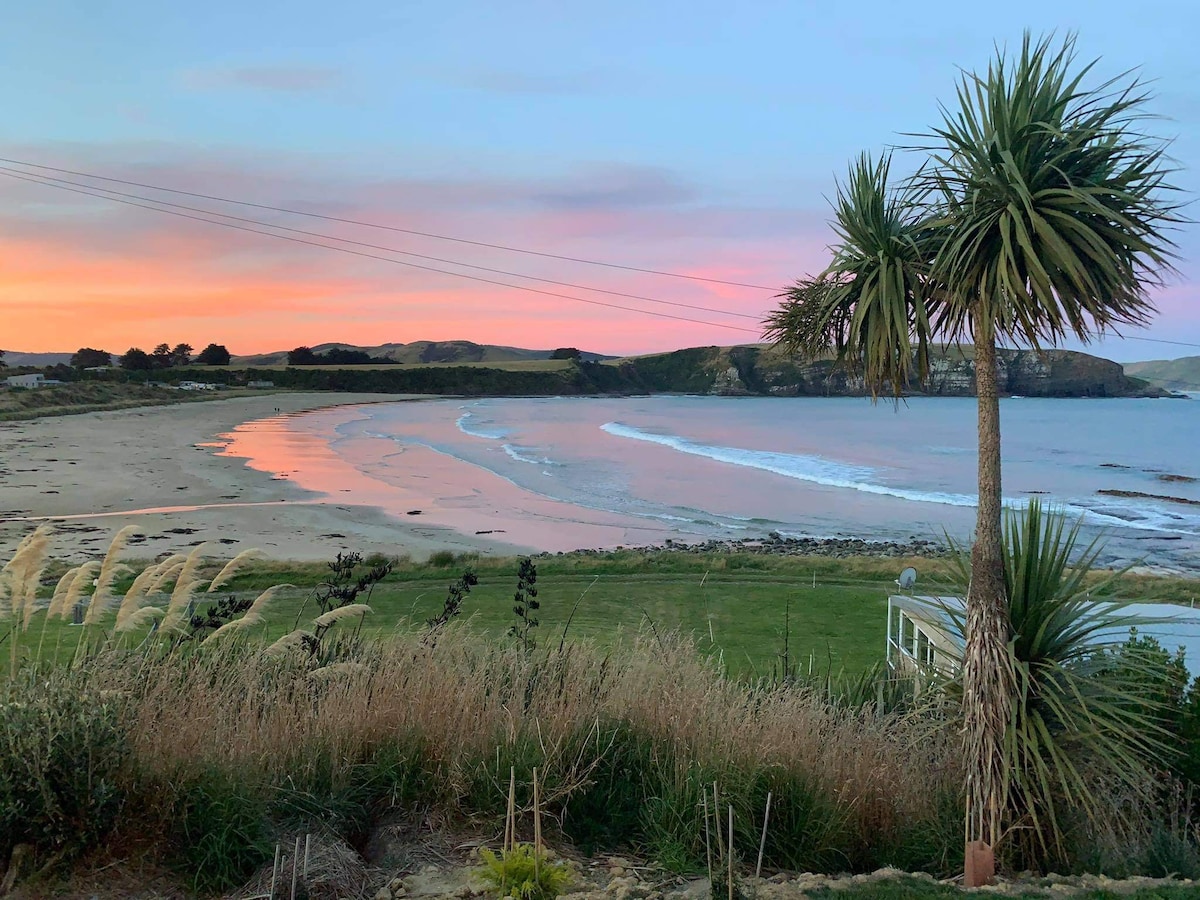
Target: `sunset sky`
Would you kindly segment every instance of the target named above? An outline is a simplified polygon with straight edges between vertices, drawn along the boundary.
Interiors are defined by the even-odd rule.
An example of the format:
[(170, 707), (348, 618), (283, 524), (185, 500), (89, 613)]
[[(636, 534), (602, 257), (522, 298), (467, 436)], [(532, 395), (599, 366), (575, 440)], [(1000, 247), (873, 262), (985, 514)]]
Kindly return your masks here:
[[(1193, 0), (970, 3), (662, 2), (239, 2), (165, 3), (142, 0), (39, 0), (7, 8), (0, 43), (7, 76), (0, 81), (0, 156), (13, 160), (480, 242), (758, 286), (743, 287), (608, 268), (163, 193), (44, 170), (46, 176), (243, 217), (246, 229), (278, 224), (320, 235), (289, 235), (324, 244), (333, 236), (385, 248), (340, 245), (390, 262), (227, 228), (0, 176), (0, 348), (25, 351), (69, 351), (85, 345), (120, 352), (133, 345), (221, 342), (239, 354), (333, 341), (367, 344), (448, 338), (546, 348), (564, 345), (617, 354), (752, 341), (779, 288), (827, 263), (828, 198), (853, 155), (905, 143), (938, 121), (938, 103), (952, 101), (958, 70), (985, 67), (996, 42), (1015, 44), (1024, 28), (1078, 32), (1081, 58), (1101, 57), (1101, 76), (1139, 67), (1156, 91), (1154, 132), (1173, 139), (1178, 183), (1194, 195), (1200, 187), (1200, 67)], [(1152, 327), (1129, 335), (1198, 345), (1108, 340), (1097, 351), (1120, 361), (1200, 354), (1200, 226), (1179, 230), (1180, 274), (1157, 298), (1161, 314)], [(539, 294), (402, 265), (398, 260), (593, 301)], [(593, 304), (610, 304), (698, 321), (660, 317)], [(896, 164), (911, 171), (921, 158), (906, 153)], [(524, 280), (531, 275), (575, 286)]]

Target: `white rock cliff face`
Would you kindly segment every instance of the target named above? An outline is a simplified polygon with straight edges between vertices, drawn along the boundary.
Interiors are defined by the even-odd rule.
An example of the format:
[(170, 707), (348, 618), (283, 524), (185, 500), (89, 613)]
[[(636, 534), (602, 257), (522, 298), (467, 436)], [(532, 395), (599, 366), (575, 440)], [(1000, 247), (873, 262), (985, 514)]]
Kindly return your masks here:
[[(1117, 363), (1073, 351), (999, 350), (997, 364), (998, 383), (1001, 393), (1034, 396), (1085, 397), (1164, 396), (1159, 389), (1127, 377)], [(868, 393), (863, 377), (838, 368), (831, 362), (780, 362), (777, 357), (766, 363), (761, 353), (741, 356), (738, 367), (718, 361), (706, 372), (713, 380), (708, 393), (719, 395), (834, 396), (860, 396)], [(907, 393), (947, 396), (973, 396), (975, 392), (975, 361), (951, 351), (931, 360), (929, 376), (923, 385), (913, 384)]]

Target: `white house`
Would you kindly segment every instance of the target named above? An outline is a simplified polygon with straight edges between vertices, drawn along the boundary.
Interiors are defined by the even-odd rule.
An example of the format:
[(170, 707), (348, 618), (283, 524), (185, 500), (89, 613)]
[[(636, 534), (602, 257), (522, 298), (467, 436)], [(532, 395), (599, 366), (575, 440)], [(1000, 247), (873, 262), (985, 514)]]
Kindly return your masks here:
[(181, 390), (191, 391), (204, 390), (216, 390), (217, 385), (213, 383), (209, 383), (190, 381), (181, 381), (177, 387)]
[(47, 383), (44, 375), (40, 373), (7, 376), (6, 382), (9, 387), (22, 388), (39, 388)]
[[(961, 597), (893, 596), (888, 597), (887, 664), (893, 672), (934, 671), (951, 674), (959, 666), (965, 642), (956, 620), (961, 621), (964, 603)], [(1180, 648), (1184, 649), (1187, 668), (1193, 678), (1200, 676), (1200, 610), (1171, 604), (1153, 603), (1136, 603), (1122, 606), (1115, 615), (1144, 621), (1136, 627), (1139, 635), (1153, 637), (1168, 652), (1173, 654)], [(1128, 637), (1129, 628), (1120, 627), (1096, 634), (1097, 642), (1120, 641)]]

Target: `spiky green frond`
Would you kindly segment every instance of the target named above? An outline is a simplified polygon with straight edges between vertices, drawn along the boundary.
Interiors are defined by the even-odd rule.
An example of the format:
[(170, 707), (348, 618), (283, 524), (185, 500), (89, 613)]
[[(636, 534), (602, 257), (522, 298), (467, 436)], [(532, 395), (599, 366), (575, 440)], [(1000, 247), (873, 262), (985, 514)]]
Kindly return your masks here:
[(791, 352), (812, 358), (831, 352), (851, 370), (861, 375), (874, 396), (888, 389), (897, 396), (916, 377), (923, 380), (928, 370), (932, 298), (928, 279), (936, 235), (925, 220), (916, 195), (910, 188), (893, 189), (889, 184), (890, 156), (874, 161), (865, 153), (851, 166), (846, 184), (838, 186), (833, 226), (839, 239), (832, 263), (820, 277), (802, 280), (779, 296), (784, 300), (765, 322), (766, 336)]
[(1147, 291), (1169, 272), (1174, 246), (1165, 232), (1180, 220), (1164, 144), (1141, 133), (1147, 94), (1139, 80), (1125, 76), (1091, 87), (1083, 86), (1093, 66), (1076, 67), (1073, 37), (1054, 47), (1049, 37), (1035, 42), (1027, 33), (1018, 57), (1011, 61), (1002, 50), (983, 75), (966, 73), (958, 86), (956, 107), (943, 109), (943, 125), (933, 130), (934, 159), (921, 181), (939, 195), (944, 238), (933, 273), (960, 302), (945, 307), (937, 328), (947, 338), (969, 334), (976, 316), (992, 321), (998, 338), (1034, 347), (1070, 336), (1084, 341), (1120, 325), (1143, 325), (1154, 310)]

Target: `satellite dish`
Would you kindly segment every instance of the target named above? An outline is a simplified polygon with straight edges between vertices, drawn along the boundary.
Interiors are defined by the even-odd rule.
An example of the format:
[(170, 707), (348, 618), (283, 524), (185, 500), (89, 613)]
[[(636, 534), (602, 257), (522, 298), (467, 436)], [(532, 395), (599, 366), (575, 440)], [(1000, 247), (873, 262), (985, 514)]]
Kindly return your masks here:
[(911, 567), (907, 567), (901, 573), (896, 583), (901, 590), (911, 588), (915, 583), (917, 579), (917, 572), (915, 568)]

